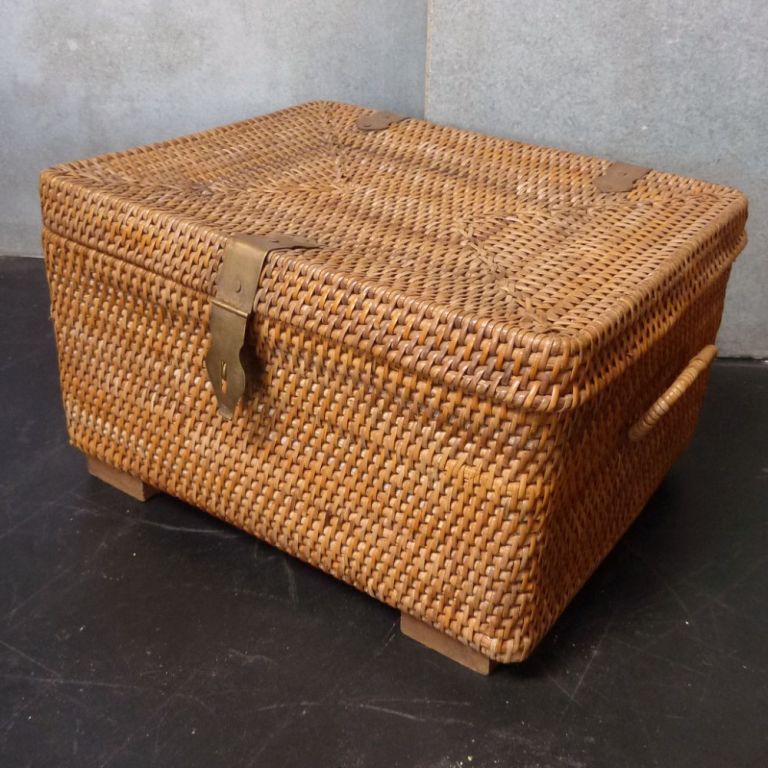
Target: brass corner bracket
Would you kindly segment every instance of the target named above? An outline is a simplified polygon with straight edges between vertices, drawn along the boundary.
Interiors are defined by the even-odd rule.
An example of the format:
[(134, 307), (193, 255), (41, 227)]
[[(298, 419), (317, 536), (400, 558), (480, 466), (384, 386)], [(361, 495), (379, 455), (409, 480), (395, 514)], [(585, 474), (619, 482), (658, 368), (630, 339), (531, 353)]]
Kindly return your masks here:
[(206, 368), (217, 398), (219, 411), (226, 419), (231, 419), (236, 405), (247, 389), (249, 375), (242, 358), (242, 354), (248, 322), (252, 312), (262, 268), (269, 253), (278, 250), (300, 248), (304, 249), (322, 247), (317, 243), (309, 239), (283, 234), (270, 234), (265, 236), (237, 235), (230, 238), (225, 245), (222, 264), (216, 282), (215, 297), (211, 299), (210, 323), (211, 344), (206, 359)]
[(361, 114), (358, 119), (356, 124), (358, 129), (364, 132), (373, 132), (383, 130), (407, 118), (392, 112), (382, 111), (375, 111)]
[(595, 186), (600, 192), (607, 193), (627, 192), (631, 190), (637, 181), (651, 170), (649, 168), (618, 162), (609, 164), (604, 173), (594, 179)]

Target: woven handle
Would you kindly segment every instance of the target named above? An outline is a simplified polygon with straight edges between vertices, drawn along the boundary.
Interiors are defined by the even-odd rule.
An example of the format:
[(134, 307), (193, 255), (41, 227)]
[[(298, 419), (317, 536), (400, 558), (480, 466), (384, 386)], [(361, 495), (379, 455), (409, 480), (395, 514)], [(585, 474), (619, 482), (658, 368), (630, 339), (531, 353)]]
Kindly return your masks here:
[(709, 366), (717, 355), (717, 346), (709, 345), (703, 348), (689, 363), (672, 384), (629, 430), (629, 437), (631, 441), (638, 441), (647, 435), (695, 381)]

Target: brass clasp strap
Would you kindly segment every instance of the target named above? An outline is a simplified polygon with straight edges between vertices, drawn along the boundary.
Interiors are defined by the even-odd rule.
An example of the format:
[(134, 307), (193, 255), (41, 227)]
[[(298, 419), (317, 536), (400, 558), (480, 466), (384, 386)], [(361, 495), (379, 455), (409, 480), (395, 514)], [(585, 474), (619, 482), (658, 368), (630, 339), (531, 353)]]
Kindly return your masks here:
[(248, 382), (248, 373), (241, 357), (247, 325), (252, 312), (262, 268), (269, 253), (276, 250), (299, 248), (319, 248), (319, 244), (307, 239), (291, 235), (271, 234), (266, 236), (240, 235), (231, 237), (225, 245), (222, 264), (216, 282), (215, 297), (211, 300), (210, 323), (211, 345), (205, 361), (208, 374), (217, 398), (219, 411), (227, 420), (232, 418), (235, 406), (246, 390)]

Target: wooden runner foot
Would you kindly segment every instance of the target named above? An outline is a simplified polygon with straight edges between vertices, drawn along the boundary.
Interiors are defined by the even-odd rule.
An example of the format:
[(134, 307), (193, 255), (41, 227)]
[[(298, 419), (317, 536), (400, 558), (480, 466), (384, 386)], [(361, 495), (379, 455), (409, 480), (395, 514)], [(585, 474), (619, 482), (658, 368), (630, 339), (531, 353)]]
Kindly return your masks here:
[(140, 501), (146, 501), (159, 491), (130, 474), (117, 469), (94, 457), (87, 455), (87, 465), (89, 473), (106, 483)]
[(496, 665), (496, 663), (480, 653), (423, 622), (405, 613), (401, 613), (400, 627), (403, 634), (433, 650), (470, 669), (483, 675), (489, 675)]

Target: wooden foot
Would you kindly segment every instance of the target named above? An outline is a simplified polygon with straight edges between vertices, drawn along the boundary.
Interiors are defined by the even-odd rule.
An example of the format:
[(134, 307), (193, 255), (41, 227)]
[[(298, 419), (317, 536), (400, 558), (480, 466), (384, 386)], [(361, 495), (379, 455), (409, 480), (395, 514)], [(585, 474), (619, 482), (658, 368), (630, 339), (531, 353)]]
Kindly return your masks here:
[(474, 671), (488, 676), (497, 664), (477, 651), (465, 645), (419, 620), (405, 613), (401, 613), (400, 627), (403, 634), (433, 650)]
[(146, 501), (159, 491), (137, 478), (127, 473), (117, 469), (94, 457), (87, 456), (87, 466), (90, 474), (134, 498), (140, 501)]

